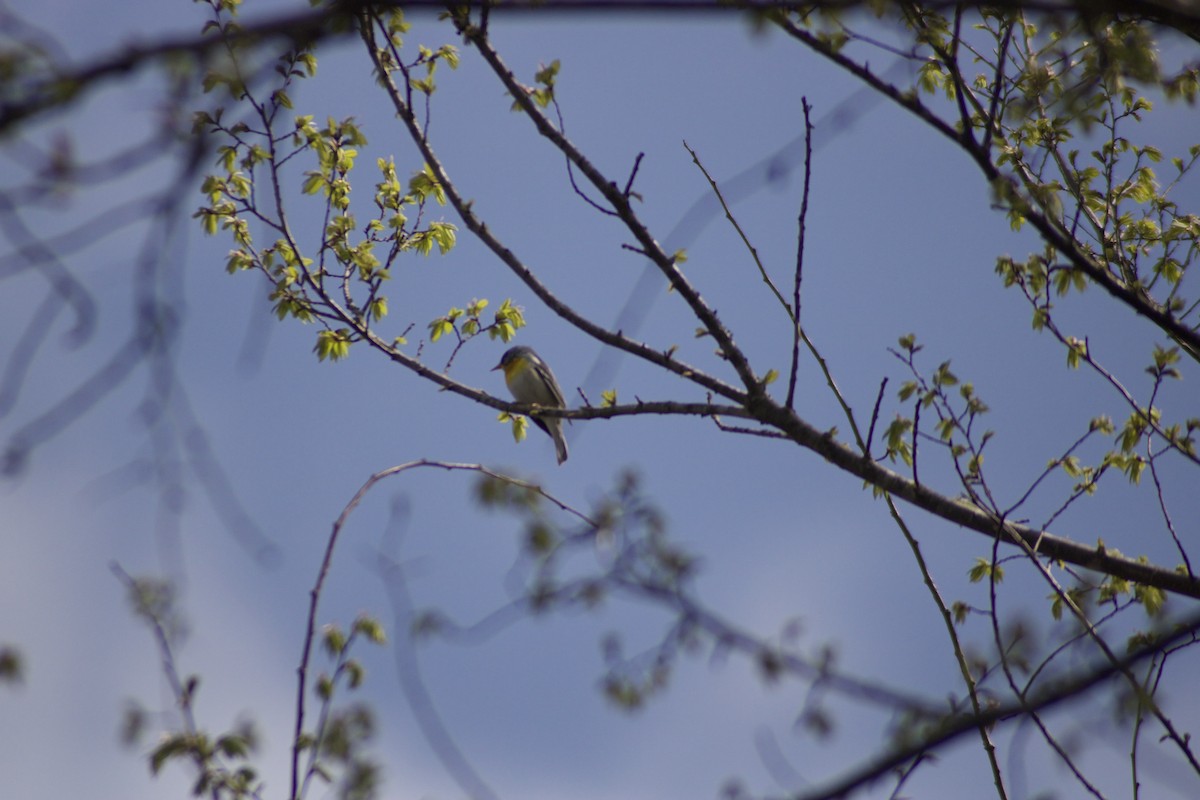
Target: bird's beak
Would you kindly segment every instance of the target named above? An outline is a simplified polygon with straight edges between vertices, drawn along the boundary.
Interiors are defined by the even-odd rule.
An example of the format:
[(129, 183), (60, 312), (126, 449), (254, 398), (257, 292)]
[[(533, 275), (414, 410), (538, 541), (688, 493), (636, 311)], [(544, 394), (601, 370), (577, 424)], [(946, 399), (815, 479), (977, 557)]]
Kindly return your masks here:
[(490, 371), (495, 371), (501, 369), (503, 365), (502, 362), (501, 362), (491, 369)]

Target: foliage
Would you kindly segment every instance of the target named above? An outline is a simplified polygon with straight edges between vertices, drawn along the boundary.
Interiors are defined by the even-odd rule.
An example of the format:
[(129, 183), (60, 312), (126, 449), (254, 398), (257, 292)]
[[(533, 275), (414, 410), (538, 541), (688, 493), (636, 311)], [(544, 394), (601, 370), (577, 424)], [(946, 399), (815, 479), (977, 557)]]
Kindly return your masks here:
[[(178, 675), (175, 651), (182, 642), (184, 627), (171, 583), (151, 578), (134, 579), (118, 569), (118, 577), (126, 584), (134, 612), (145, 621), (155, 635), (164, 668), (167, 673), (178, 710), (178, 727), (162, 734), (148, 756), (153, 775), (175, 762), (191, 766), (195, 776), (192, 794), (220, 800), (265, 797), (264, 788), (251, 759), (255, 755), (259, 736), (253, 724), (243, 720), (226, 732), (215, 736), (203, 730), (196, 718), (199, 677)], [(297, 762), (302, 753), (309, 754), (297, 788), (297, 771), (293, 775), (293, 797), (307, 796), (314, 777), (327, 784), (336, 782), (338, 797), (363, 800), (377, 796), (378, 767), (365, 752), (374, 729), (373, 711), (364, 703), (337, 703), (340, 693), (357, 691), (365, 680), (365, 669), (350, 653), (360, 639), (380, 646), (387, 641), (379, 622), (363, 615), (354, 622), (348, 634), (336, 625), (326, 625), (320, 642), (333, 667), (330, 673), (321, 673), (309, 688), (321, 705), (317, 720), (311, 730), (303, 729), (303, 704), (298, 711), (298, 732), (293, 749)], [(140, 743), (152, 715), (137, 705), (128, 708), (123, 726), (123, 740), (131, 746)]]
[[(893, 775), (897, 795), (911, 775), (962, 737), (977, 737), (998, 797), (1009, 797), (1013, 777), (997, 747), (997, 729), (1025, 719), (1083, 792), (1103, 794), (1045, 712), (1066, 700), (1109, 686), (1132, 742), (1135, 795), (1148, 726), (1200, 782), (1200, 760), (1160, 685), (1169, 658), (1194, 643), (1200, 618), (1175, 611), (1200, 591), (1163, 476), (1196, 476), (1198, 415), (1183, 383), (1200, 361), (1200, 302), (1193, 275), (1200, 252), (1200, 216), (1185, 207), (1181, 186), (1194, 175), (1200, 144), (1170, 154), (1140, 136), (1157, 103), (1194, 105), (1200, 86), (1196, 64), (1165, 65), (1157, 44), (1174, 33), (1196, 36), (1197, 21), (1138, 6), (1041, 12), (1015, 4), (983, 6), (870, 2), (860, 8), (763, 6), (750, 13), (753, 24), (831, 62), (909, 114), (942, 143), (968, 157), (1027, 254), (995, 257), (997, 282), (1027, 304), (1031, 323), (1069, 370), (1091, 375), (1120, 406), (1116, 418), (1082, 411), (1065, 444), (1041, 443), (1037, 470), (1022, 477), (996, 450), (1013, 432), (998, 428), (967, 367), (905, 333), (891, 351), (902, 381), (891, 395), (884, 376), (870, 415), (856, 409), (806, 325), (800, 305), (812, 153), (807, 149), (796, 261), (785, 270), (763, 258), (695, 150), (689, 150), (769, 295), (759, 317), (786, 326), (787, 364), (775, 364), (746, 349), (702, 289), (703, 273), (682, 270), (689, 253), (665, 250), (643, 216), (635, 166), (624, 180), (605, 173), (565, 133), (568, 57), (542, 64), (522, 84), (491, 38), (493, 4), (451, 6), (442, 13), (446, 44), (412, 44), (409, 22), (400, 7), (322, 3), (277, 39), (241, 23), (239, 2), (210, 0), (204, 41), (169, 53), (200, 58), (203, 75), (178, 72), (205, 96), (191, 131), (215, 156), (213, 172), (197, 180), (204, 200), (193, 216), (205, 234), (230, 240), (226, 271), (255, 275), (280, 321), (313, 325), (317, 360), (335, 362), (363, 350), (449, 392), (497, 410), (519, 443), (526, 436), (528, 408), (483, 393), (451, 374), (463, 349), (517, 338), (527, 323), (521, 305), (469, 295), (436, 308), (406, 288), (411, 274), (453, 252), (465, 230), (547, 308), (580, 333), (677, 381), (679, 396), (654, 402), (605, 386), (597, 403), (555, 413), (580, 421), (652, 414), (711, 420), (723, 433), (800, 447), (864, 483), (886, 507), (940, 618), (961, 683), (939, 698), (919, 697), (881, 675), (861, 679), (839, 666), (834, 647), (802, 645), (789, 625), (772, 636), (753, 635), (704, 603), (697, 583), (701, 560), (669, 537), (664, 515), (626, 473), (584, 513), (528, 481), (473, 465), (415, 462), (372, 475), (336, 521), (311, 599), (292, 749), (292, 797), (307, 796), (314, 778), (335, 784), (341, 797), (375, 797), (382, 769), (366, 752), (376, 725), (370, 704), (341, 701), (363, 684), (364, 668), (350, 651), (361, 640), (383, 645), (382, 627), (369, 616), (319, 634), (330, 671), (308, 679), (322, 588), (345, 517), (377, 482), (417, 466), (480, 472), (475, 496), (486, 509), (519, 522), (523, 614), (599, 609), (614, 594), (666, 611), (670, 619), (658, 646), (632, 656), (618, 633), (604, 639), (602, 693), (615, 707), (632, 712), (655, 700), (686, 656), (737, 652), (771, 685), (792, 680), (812, 689), (799, 725), (820, 739), (840, 724), (825, 695), (862, 702), (889, 719), (885, 746), (804, 796), (839, 797)], [(486, 221), (439, 156), (432, 123), (444, 87), (463, 59), (490, 70), (512, 107), (565, 161), (572, 190), (621, 231), (622, 245), (651, 262), (689, 318), (686, 329), (715, 348), (717, 366), (685, 362), (677, 349), (639, 341), (634, 331), (606, 326), (567, 304)], [(196, 795), (262, 797), (252, 725), (210, 735), (194, 719), (199, 678), (176, 676), (174, 649), (185, 632), (169, 584), (122, 575), (137, 613), (154, 632), (180, 715), (148, 756), (154, 773), (175, 761), (191, 767)], [(362, 123), (305, 108), (298, 86), (318, 76), (317, 48), (338, 36), (357, 37), (374, 74), (377, 101), (388, 104), (413, 152), (365, 159), (372, 145)], [(1144, 534), (1170, 543), (1179, 566), (1125, 554), (1069, 524), (1080, 504), (1104, 491), (1147, 494), (1160, 511)], [(18, 48), (0, 60), (11, 96), (0, 129), (72, 100), (88, 84), (55, 74), (36, 50)], [(967, 598), (945, 598), (907, 515), (913, 509), (975, 537), (981, 551), (961, 576), (979, 590)], [(1082, 304), (1138, 326), (1147, 338), (1138, 372), (1109, 364)], [(843, 418), (832, 428), (811, 422), (794, 402), (802, 360), (810, 358)], [(1005, 607), (1011, 585), (1033, 579), (1046, 603), (1045, 620), (1029, 620)], [(416, 616), (411, 633), (427, 639), (463, 628), (436, 610)], [(914, 67), (912, 81), (885, 77), (870, 65), (883, 52)], [(144, 352), (162, 351), (163, 314), (145, 316)], [(0, 677), (20, 676), (20, 660), (0, 650)], [(135, 742), (147, 716), (135, 709), (126, 727)], [(323, 220), (315, 231), (293, 222), (312, 214)], [(309, 694), (320, 704), (315, 723), (304, 712)], [(9, 453), (13, 465), (30, 446)]]

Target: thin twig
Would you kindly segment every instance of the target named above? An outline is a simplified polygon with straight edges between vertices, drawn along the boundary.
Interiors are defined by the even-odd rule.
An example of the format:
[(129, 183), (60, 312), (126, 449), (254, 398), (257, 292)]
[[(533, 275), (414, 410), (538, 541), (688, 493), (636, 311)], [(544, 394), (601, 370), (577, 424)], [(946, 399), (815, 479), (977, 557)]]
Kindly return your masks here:
[(347, 503), (333, 524), (310, 596), (309, 608), (298, 673), (296, 714), (292, 750), (291, 781), (291, 797), (297, 797), (301, 782), (300, 769), (309, 669), (313, 644), (316, 638), (318, 608), (322, 592), (331, 567), (334, 551), (348, 518), (376, 484), (390, 477), (418, 468), (434, 468), (450, 471), (466, 471), (475, 472), (535, 493), (587, 525), (597, 527), (594, 521), (534, 483), (496, 472), (480, 464), (448, 462), (425, 459), (418, 459), (377, 472), (370, 476)]
[(635, 180), (644, 156), (644, 152), (639, 152), (635, 159), (630, 175), (622, 192), (627, 199), (632, 195), (632, 187)]
[[(951, 644), (955, 659), (975, 716), (982, 715), (986, 704), (980, 693), (978, 680), (973, 676), (969, 659), (956, 629), (954, 616), (944, 599), (934, 580), (919, 543), (901, 514), (891, 495), (883, 495), (891, 516), (911, 550), (927, 590), (936, 606)], [(989, 726), (981, 723), (978, 727), (981, 743), (992, 771), (993, 781), (1002, 800), (1007, 797), (994, 743), (991, 738)]]
[(724, 210), (726, 218), (735, 229), (753, 260), (763, 281), (770, 289), (772, 293), (782, 306), (793, 326), (797, 325), (797, 319), (793, 310), (768, 274), (759, 256), (757, 250), (751, 242), (729, 208), (717, 183), (711, 176), (699, 159), (695, 151), (684, 140), (683, 145), (691, 156), (693, 161), (709, 183), (714, 194)]
[(787, 396), (785, 404), (787, 408), (794, 409), (795, 388), (797, 383), (799, 350), (802, 337), (801, 317), (801, 288), (806, 236), (806, 222), (808, 209), (811, 175), (812, 149), (812, 125), (810, 115), (811, 108), (806, 97), (801, 97), (805, 128), (805, 145), (804, 176), (801, 207), (798, 220), (797, 249), (792, 302), (794, 329), (791, 363)]
[(890, 747), (874, 759), (868, 760), (815, 790), (794, 795), (797, 800), (831, 800), (848, 796), (852, 791), (867, 785), (924, 752), (931, 750), (981, 726), (992, 726), (1011, 719), (1020, 719), (1030, 712), (1048, 709), (1072, 699), (1111, 679), (1114, 675), (1145, 660), (1153, 658), (1165, 648), (1187, 639), (1194, 639), (1200, 627), (1200, 614), (1193, 614), (1160, 640), (1143, 646), (1125, 655), (1116, 663), (1107, 662), (1090, 670), (1074, 669), (1071, 676), (1035, 697), (991, 705), (976, 714), (954, 718), (927, 737), (906, 747)]
[(866, 440), (866, 446), (865, 455), (870, 456), (870, 449), (874, 440), (874, 431), (879, 415), (882, 399), (889, 379), (886, 376), (881, 382), (873, 409)]

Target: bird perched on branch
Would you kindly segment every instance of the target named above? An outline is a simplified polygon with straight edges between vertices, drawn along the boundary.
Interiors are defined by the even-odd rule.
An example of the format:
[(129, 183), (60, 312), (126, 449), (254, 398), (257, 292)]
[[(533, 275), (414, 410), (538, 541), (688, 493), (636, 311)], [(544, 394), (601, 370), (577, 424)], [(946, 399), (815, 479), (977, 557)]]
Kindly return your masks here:
[[(506, 351), (493, 371), (503, 369), (506, 385), (516, 401), (546, 408), (566, 409), (565, 399), (551, 368), (528, 346), (515, 346)], [(535, 413), (530, 413), (531, 420), (552, 438), (555, 445), (558, 463), (562, 464), (568, 457), (568, 449), (563, 433), (563, 419), (559, 417), (541, 417)]]

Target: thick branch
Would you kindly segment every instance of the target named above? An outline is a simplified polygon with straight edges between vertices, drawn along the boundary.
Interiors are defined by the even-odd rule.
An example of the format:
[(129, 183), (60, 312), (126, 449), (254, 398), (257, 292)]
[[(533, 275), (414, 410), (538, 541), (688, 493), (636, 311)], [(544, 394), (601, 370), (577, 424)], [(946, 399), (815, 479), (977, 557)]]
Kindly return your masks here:
[[(1036, 203), (1017, 193), (1015, 182), (1011, 189), (1023, 205), (1019, 210), (1024, 217), (1039, 233), (1043, 239), (1107, 293), (1179, 341), (1192, 353), (1200, 353), (1200, 332), (1191, 328), (1137, 290), (1117, 280), (1105, 267), (1079, 248), (1071, 235), (1037, 209)], [(992, 186), (1016, 180), (1002, 173), (991, 158), (990, 151), (965, 132), (958, 131), (921, 102), (915, 94), (901, 91), (811, 33), (786, 20), (779, 24), (787, 33), (849, 72), (924, 122), (963, 149), (979, 167), (984, 176)]]
[[(829, 462), (875, 486), (948, 521), (1009, 543), (1020, 540), (1042, 556), (1200, 599), (1200, 581), (1162, 567), (1142, 563), (1036, 529), (1001, 519), (978, 507), (940, 494), (883, 466), (821, 432), (759, 391), (746, 394), (641, 344), (607, 330), (580, 316), (550, 292), (516, 256), (499, 242), (473, 212), (471, 205), (460, 195), (437, 158), (411, 108), (404, 101), (393, 81), (385, 82), (397, 112), (466, 225), (556, 313), (591, 336), (671, 370), (743, 406), (735, 412), (716, 411), (720, 414), (753, 418), (786, 434), (793, 441), (820, 454)], [(608, 181), (542, 115), (478, 29), (464, 31), (542, 133), (556, 145), (604, 195), (626, 225), (709, 328), (720, 333), (722, 347), (743, 379), (754, 374), (727, 332), (638, 219), (618, 186)], [(525, 409), (463, 386), (378, 341), (374, 343), (411, 369), (445, 387), (490, 406), (519, 413)], [(848, 60), (846, 65), (947, 135), (958, 135), (929, 110), (900, 96), (899, 92)], [(623, 410), (591, 409), (570, 412), (563, 416), (594, 417), (649, 411), (644, 404)], [(681, 413), (669, 402), (655, 409), (654, 413)], [(378, 70), (382, 67), (366, 29), (363, 29)]]
[[(716, 394), (743, 405), (746, 399), (745, 393), (671, 356), (625, 336), (602, 327), (576, 312), (547, 288), (523, 262), (497, 238), (473, 210), (473, 204), (460, 193), (429, 142), (419, 121), (394, 82), (384, 69), (368, 28), (364, 23), (363, 36), (373, 62), (398, 115), (465, 226), (528, 286), (546, 306), (572, 325), (601, 342), (628, 352), (689, 380)], [(373, 339), (397, 360), (446, 387), (454, 389), (453, 382), (389, 347), (385, 343)], [(620, 191), (614, 187), (613, 191), (620, 197)], [(589, 170), (596, 172), (589, 163)]]
[(1146, 659), (1153, 658), (1177, 644), (1194, 639), (1200, 626), (1200, 616), (1193, 615), (1176, 628), (1173, 633), (1141, 647), (1115, 662), (1109, 662), (1086, 672), (1075, 670), (1077, 677), (1054, 685), (1037, 696), (1000, 705), (977, 714), (965, 715), (948, 723), (940, 730), (906, 747), (901, 747), (878, 756), (823, 787), (796, 795), (796, 800), (831, 800), (845, 797), (906, 763), (979, 728), (1014, 719), (1022, 719), (1028, 714), (1048, 709), (1085, 693), (1122, 671), (1131, 669)]
[[(127, 43), (115, 51), (73, 68), (66, 64), (52, 64), (56, 74), (31, 82), (21, 93), (24, 98), (0, 105), (0, 133), (48, 111), (60, 110), (87, 96), (107, 80), (120, 77), (152, 63), (184, 55), (204, 58), (230, 40), (247, 43), (283, 36), (295, 39), (336, 38), (351, 30), (330, 23), (355, 16), (366, 9), (401, 5), (407, 10), (444, 11), (445, 0), (406, 0), (402, 2), (371, 2), (367, 0), (344, 0), (327, 7), (286, 14), (240, 26), (236, 31), (195, 36), (164, 37), (152, 44)], [(507, 0), (492, 13), (527, 13), (539, 15), (586, 12), (713, 13), (725, 14), (791, 9), (796, 5), (789, 0), (743, 0), (734, 4), (715, 0), (553, 0)], [(1136, 0), (1043, 0), (1031, 2), (988, 2), (990, 7), (1092, 15), (1124, 14), (1173, 28), (1193, 38), (1200, 38), (1200, 13), (1185, 2), (1140, 2)], [(865, 6), (864, 0), (818, 0), (807, 7), (836, 10)], [(932, 9), (961, 6), (950, 0), (935, 0), (924, 5)], [(481, 7), (492, 5), (485, 0), (467, 0), (458, 6)]]
[(1090, 546), (1021, 524), (1003, 520), (974, 505), (948, 497), (890, 470), (872, 459), (835, 440), (831, 434), (821, 432), (782, 406), (770, 402), (757, 410), (756, 419), (785, 433), (795, 442), (817, 453), (831, 463), (875, 486), (947, 521), (1009, 543), (1022, 541), (1039, 555), (1064, 561), (1081, 567), (1190, 597), (1200, 599), (1200, 579), (1159, 566), (1144, 563), (1110, 552), (1101, 545)]
[(751, 397), (763, 395), (763, 385), (755, 375), (749, 361), (733, 341), (732, 334), (719, 320), (715, 311), (707, 305), (698, 292), (678, 269), (672, 256), (667, 254), (634, 212), (630, 200), (614, 182), (609, 180), (569, 142), (541, 111), (499, 56), (481, 29), (466, 25), (462, 33), (478, 50), (520, 107), (530, 118), (541, 135), (546, 138), (578, 168), (609, 203), (616, 214), (636, 239), (644, 252), (666, 277), (674, 290), (683, 298), (699, 321), (716, 342), (723, 356), (730, 362)]

